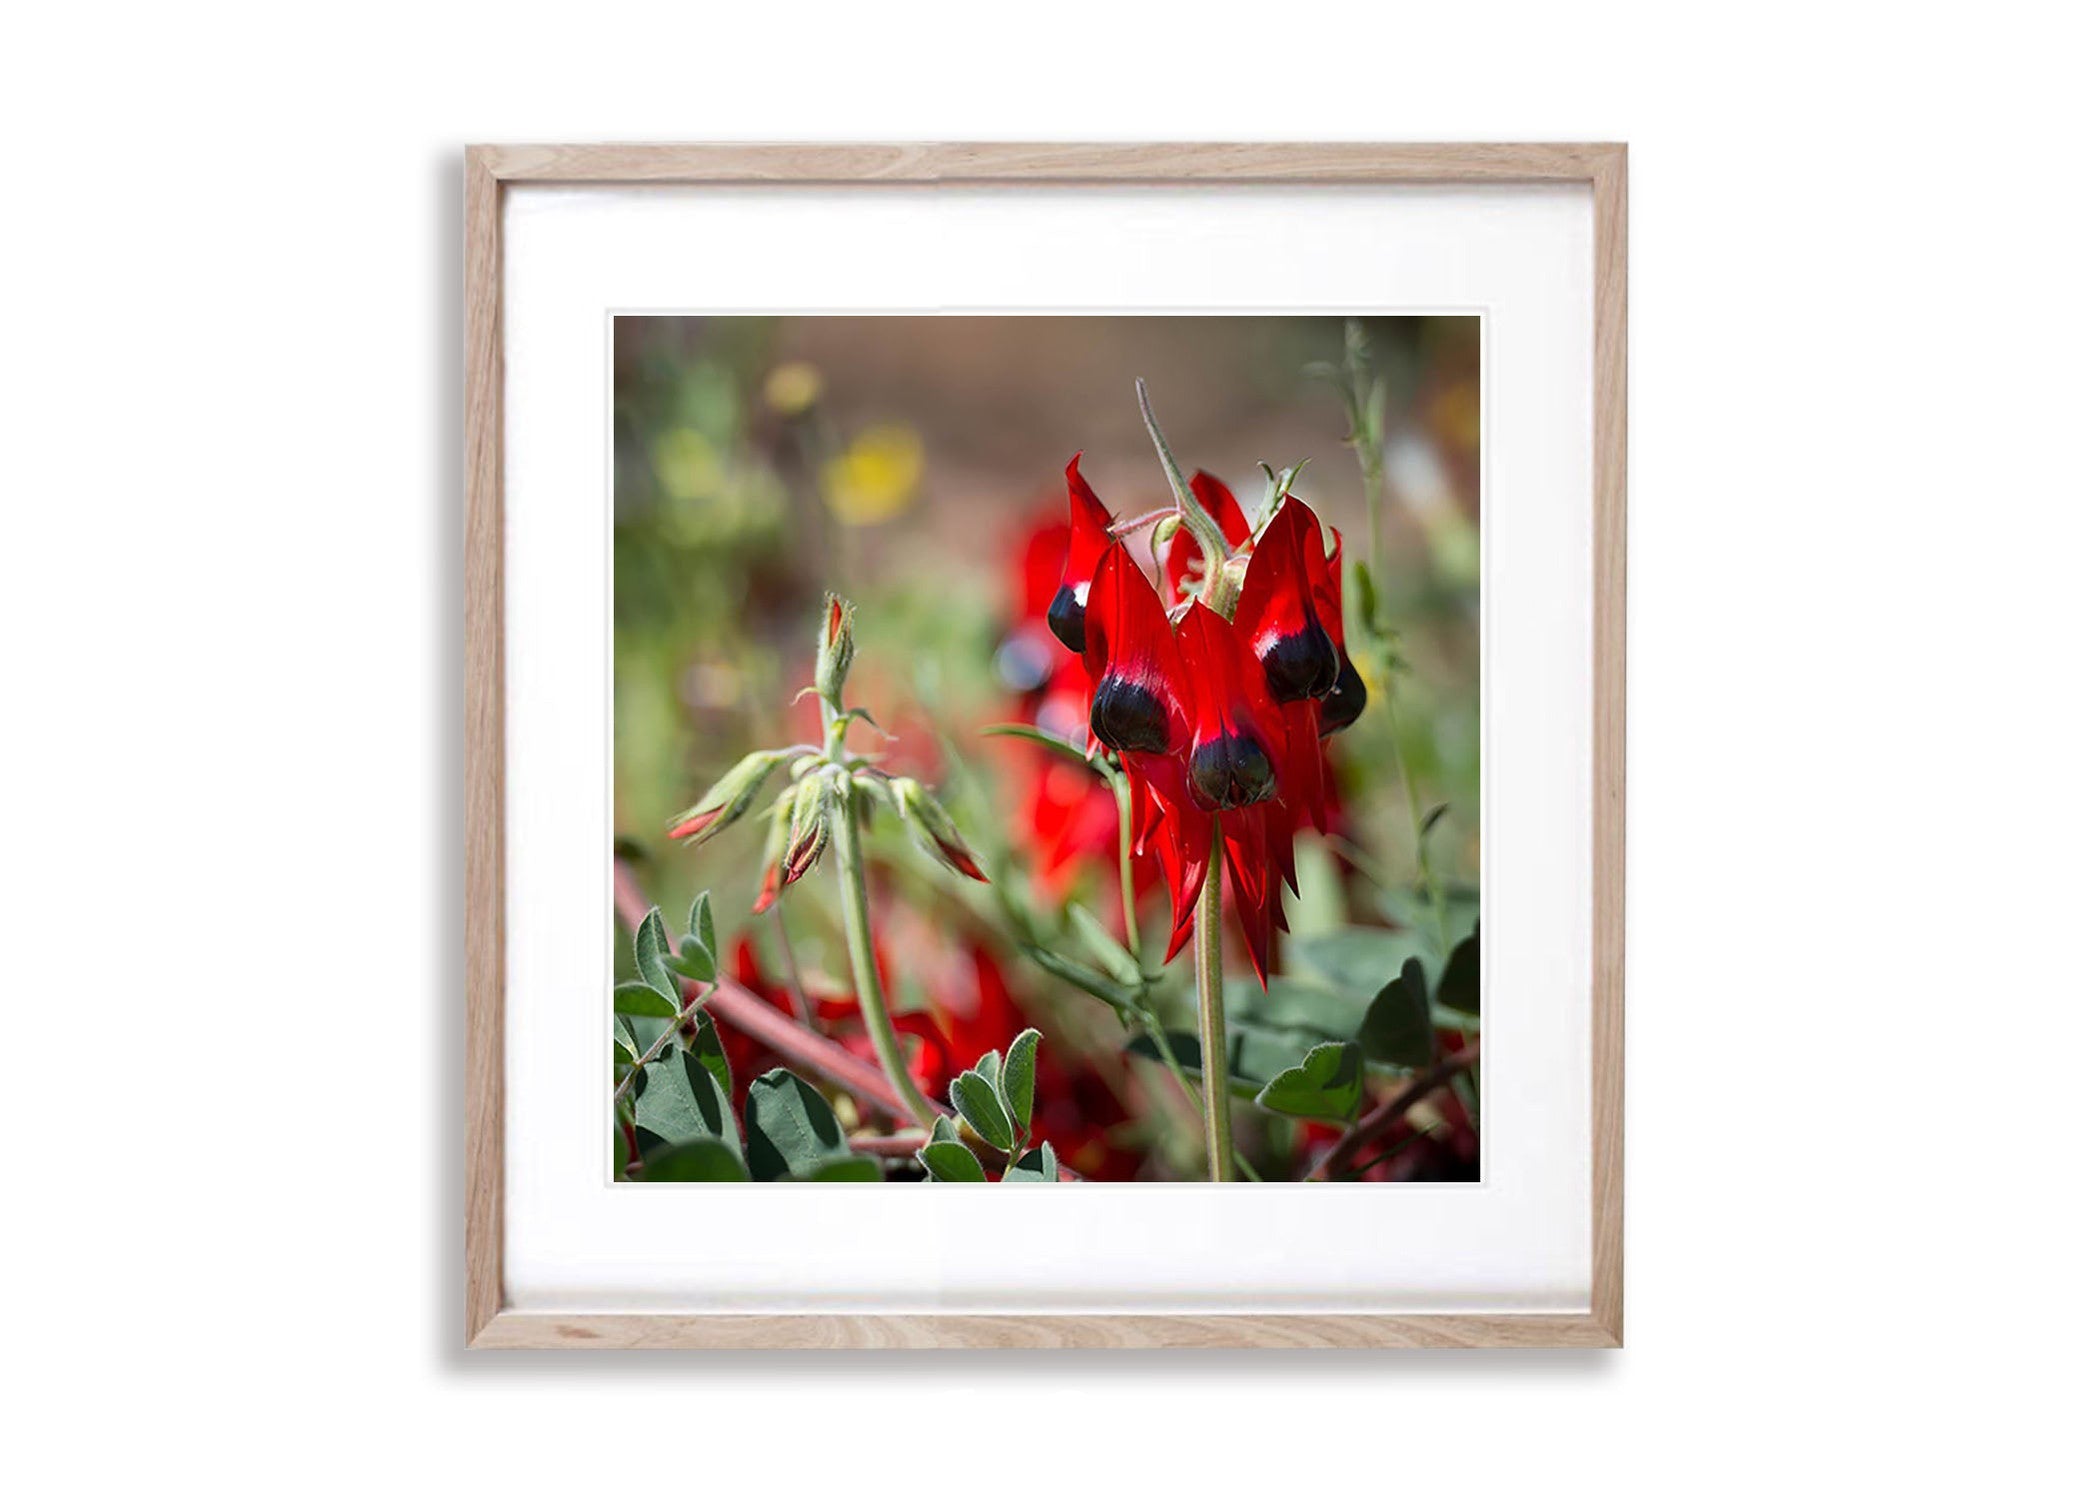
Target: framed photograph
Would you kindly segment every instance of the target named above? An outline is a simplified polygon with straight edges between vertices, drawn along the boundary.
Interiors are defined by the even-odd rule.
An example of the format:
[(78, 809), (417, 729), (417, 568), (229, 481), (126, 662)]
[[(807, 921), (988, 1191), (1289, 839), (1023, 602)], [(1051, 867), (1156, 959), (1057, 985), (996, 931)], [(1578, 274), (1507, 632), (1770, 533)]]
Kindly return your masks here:
[(865, 145), (477, 146), (466, 153), (467, 1338), (472, 1347), (1619, 1346), (1622, 1335), (1626, 150), (1620, 145)]

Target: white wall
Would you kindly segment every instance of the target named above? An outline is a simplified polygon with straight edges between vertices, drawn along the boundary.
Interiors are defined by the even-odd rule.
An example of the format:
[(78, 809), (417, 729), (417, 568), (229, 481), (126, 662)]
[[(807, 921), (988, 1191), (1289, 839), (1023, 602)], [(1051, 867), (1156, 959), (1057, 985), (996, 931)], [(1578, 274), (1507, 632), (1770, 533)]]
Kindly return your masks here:
[[(2061, 1490), (2090, 1484), (2092, 1172), (2095, 543), (2090, 46), (2029, 5), (1991, 5), (1954, 25), (1917, 9), (1286, 6), (1227, 19), (1195, 7), (791, 7), (770, 23), (701, 7), (43, 7), (11, 18), (6, 69), (5, 422), (0, 598), (8, 681), (5, 1129), (9, 1469), (37, 1455), (76, 1493), (200, 1480), (213, 1492), (736, 1490), (782, 1473), (789, 1493), (1183, 1485), (1200, 1470), (1220, 1493), (1367, 1485), (1397, 1493)], [(458, 1343), (458, 145), (470, 139), (947, 138), (1628, 138), (1633, 144), (1633, 594), (1629, 1350), (1609, 1357), (463, 1358)], [(279, 850), (319, 841), (333, 875), (320, 889), (276, 884)]]

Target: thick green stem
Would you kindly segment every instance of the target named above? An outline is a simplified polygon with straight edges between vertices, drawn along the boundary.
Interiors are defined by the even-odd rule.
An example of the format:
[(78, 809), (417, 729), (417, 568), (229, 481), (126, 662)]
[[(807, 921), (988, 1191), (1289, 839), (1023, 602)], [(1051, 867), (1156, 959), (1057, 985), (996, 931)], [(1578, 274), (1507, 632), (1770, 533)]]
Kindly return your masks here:
[(938, 1113), (919, 1091), (908, 1070), (886, 1006), (875, 958), (865, 879), (865, 865), (859, 820), (853, 805), (855, 793), (848, 787), (833, 809), (833, 832), (842, 910), (855, 989), (863, 1021), (884, 1072), (898, 1096), (922, 1127), (930, 1128)]
[(1204, 1110), (1210, 1180), (1221, 1182), (1231, 1180), (1233, 1162), (1231, 1145), (1229, 1071), (1223, 1003), (1222, 942), (1222, 884), (1224, 876), (1221, 822), (1213, 822), (1209, 865), (1196, 913), (1194, 940), (1203, 1069)]
[(1136, 387), (1142, 418), (1175, 497), (1182, 524), (1198, 542), (1205, 562), (1204, 598), (1229, 618), (1229, 603), (1218, 603), (1218, 591), (1226, 586), (1224, 564), (1230, 550), (1219, 523), (1198, 503), (1168, 445), (1152, 411), (1144, 381), (1138, 378)]

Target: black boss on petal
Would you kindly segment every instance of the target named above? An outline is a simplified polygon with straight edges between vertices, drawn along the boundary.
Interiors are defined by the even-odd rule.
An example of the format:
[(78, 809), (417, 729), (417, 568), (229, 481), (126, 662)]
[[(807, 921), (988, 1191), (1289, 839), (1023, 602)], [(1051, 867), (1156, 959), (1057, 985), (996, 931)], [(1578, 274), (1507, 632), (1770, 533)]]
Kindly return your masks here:
[(1320, 704), (1320, 733), (1324, 737), (1349, 727), (1361, 715), (1367, 703), (1367, 688), (1363, 678), (1344, 652), (1340, 659), (1340, 671), (1335, 684), (1322, 698)]
[(1103, 744), (1114, 749), (1163, 754), (1169, 747), (1169, 721), (1166, 707), (1157, 695), (1127, 678), (1105, 676), (1092, 699), (1090, 721), (1093, 734)]
[(1198, 804), (1208, 809), (1232, 808), (1250, 805), (1267, 799), (1275, 793), (1274, 769), (1258, 742), (1249, 735), (1227, 734), (1196, 746), (1189, 763), (1189, 782)]
[(1078, 589), (1068, 586), (1059, 589), (1047, 610), (1046, 621), (1053, 635), (1071, 651), (1083, 654), (1085, 647), (1085, 601), (1079, 592), (1089, 585), (1081, 584)]
[(1335, 686), (1338, 669), (1334, 644), (1317, 622), (1308, 622), (1303, 629), (1275, 638), (1260, 658), (1271, 693), (1279, 703), (1322, 697)]

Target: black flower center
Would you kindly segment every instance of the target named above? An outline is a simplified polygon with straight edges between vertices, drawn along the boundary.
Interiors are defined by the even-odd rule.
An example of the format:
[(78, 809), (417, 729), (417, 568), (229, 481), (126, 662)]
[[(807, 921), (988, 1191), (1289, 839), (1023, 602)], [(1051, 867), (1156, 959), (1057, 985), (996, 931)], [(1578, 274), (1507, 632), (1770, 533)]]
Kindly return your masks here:
[(1267, 799), (1275, 793), (1274, 769), (1257, 740), (1247, 734), (1229, 733), (1196, 746), (1189, 763), (1189, 782), (1197, 802), (1205, 811), (1247, 806)]
[(1279, 703), (1322, 697), (1335, 686), (1338, 669), (1334, 644), (1320, 625), (1309, 620), (1301, 630), (1276, 637), (1268, 646), (1261, 658), (1270, 692)]
[(1344, 651), (1340, 658), (1339, 676), (1331, 690), (1320, 701), (1320, 733), (1325, 737), (1348, 727), (1362, 714), (1367, 702), (1367, 690), (1364, 680)]
[(1110, 675), (1103, 678), (1092, 700), (1090, 719), (1093, 734), (1102, 744), (1117, 750), (1163, 753), (1169, 746), (1169, 726), (1167, 710), (1160, 698), (1148, 689), (1125, 678)]
[(1068, 585), (1060, 588), (1050, 604), (1046, 617), (1048, 627), (1058, 640), (1073, 652), (1083, 654), (1085, 647), (1085, 603), (1073, 587)]

